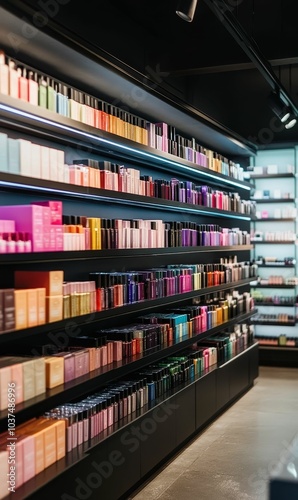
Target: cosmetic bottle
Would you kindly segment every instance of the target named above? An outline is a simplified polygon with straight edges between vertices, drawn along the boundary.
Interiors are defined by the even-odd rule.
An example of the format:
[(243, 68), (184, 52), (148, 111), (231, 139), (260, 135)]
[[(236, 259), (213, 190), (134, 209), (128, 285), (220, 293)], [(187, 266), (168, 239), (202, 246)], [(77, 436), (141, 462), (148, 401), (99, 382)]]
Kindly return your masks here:
[(9, 93), (9, 68), (6, 62), (5, 54), (1, 49), (0, 54), (0, 93), (6, 95), (10, 94)]
[(47, 98), (48, 100), (47, 82), (44, 77), (40, 77), (39, 79), (38, 88), (38, 105), (42, 107), (47, 109), (48, 107), (48, 103)]
[(67, 87), (61, 83), (58, 83), (55, 87), (57, 98), (57, 113), (58, 113), (63, 116), (68, 116), (68, 104), (67, 91)]
[(19, 77), (19, 97), (20, 99), (26, 101), (27, 103), (29, 99), (28, 86), (29, 81), (27, 78), (27, 73), (25, 68), (23, 68), (23, 70), (19, 67), (18, 66), (17, 70)]
[(3, 238), (6, 242), (6, 253), (15, 253), (16, 251), (16, 243), (14, 239), (13, 238), (13, 234), (15, 233), (3, 233)]
[(23, 233), (19, 232), (16, 232), (15, 235), (14, 240), (15, 238), (15, 252), (18, 253), (24, 253), (25, 251), (25, 242), (23, 239)]
[(95, 107), (95, 99), (86, 94), (85, 95), (85, 106), (86, 112), (87, 124), (93, 127), (95, 127), (95, 114), (96, 116)]
[(6, 240), (7, 239), (5, 239), (3, 234), (0, 234), (0, 253), (7, 253)]
[(17, 70), (16, 64), (13, 60), (9, 60), (8, 62), (9, 74), (9, 94), (10, 96), (15, 98), (19, 98), (19, 80), (20, 76)]
[(80, 108), (79, 95), (80, 93), (76, 90), (72, 88), (68, 88), (69, 93), (68, 100), (69, 112), (69, 116), (70, 118), (75, 120), (80, 121)]
[(29, 103), (37, 106), (38, 104), (38, 99), (39, 87), (37, 81), (37, 75), (34, 71), (29, 71), (28, 76), (28, 101)]

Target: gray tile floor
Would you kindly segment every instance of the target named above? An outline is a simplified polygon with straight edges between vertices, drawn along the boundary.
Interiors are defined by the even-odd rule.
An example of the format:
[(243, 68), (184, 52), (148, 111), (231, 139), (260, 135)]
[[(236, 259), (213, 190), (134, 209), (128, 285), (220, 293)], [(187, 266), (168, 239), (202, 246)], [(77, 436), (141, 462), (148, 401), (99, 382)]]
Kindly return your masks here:
[(268, 478), (272, 470), (287, 451), (287, 447), (298, 432), (298, 369), (260, 367), (260, 375), (252, 389), (215, 421), (149, 481), (129, 498), (136, 500), (170, 499), (175, 500), (268, 500)]

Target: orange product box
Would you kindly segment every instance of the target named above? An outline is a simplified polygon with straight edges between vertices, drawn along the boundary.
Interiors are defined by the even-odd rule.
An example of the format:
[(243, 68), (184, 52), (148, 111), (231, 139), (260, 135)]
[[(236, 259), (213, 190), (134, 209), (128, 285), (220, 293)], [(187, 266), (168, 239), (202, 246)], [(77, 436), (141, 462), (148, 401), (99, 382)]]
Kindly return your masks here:
[(37, 300), (37, 292), (35, 288), (30, 288), (32, 289), (27, 289), (27, 313), (28, 327), (33, 327), (38, 325), (38, 321)]
[(64, 272), (61, 270), (57, 270), (55, 271), (15, 271), (15, 288), (46, 288), (46, 296), (57, 296), (62, 295), (62, 286), (64, 279)]
[(49, 323), (62, 320), (63, 318), (63, 295), (58, 296), (54, 295), (56, 296), (50, 296), (46, 297), (46, 319), (47, 323)]
[(24, 423), (17, 427), (17, 430), (25, 435), (30, 435), (34, 437), (35, 464), (35, 475), (43, 471), (45, 467), (44, 463), (45, 459), (44, 454), (44, 429), (40, 429), (36, 428), (36, 419), (32, 419), (29, 421)]
[(6, 446), (3, 445), (0, 449), (0, 499), (4, 498), (8, 495), (8, 491), (9, 483), (7, 483), (7, 480), (9, 480), (8, 473), (9, 475), (9, 468), (10, 466), (8, 462), (9, 456), (8, 450), (7, 450)]
[(46, 388), (53, 388), (64, 383), (64, 357), (50, 356), (44, 358), (45, 362), (46, 374)]
[(23, 290), (17, 289), (19, 290), (14, 290), (15, 306), (15, 326), (17, 330), (20, 329), (24, 329), (28, 327), (27, 296), (27, 289)]
[[(12, 356), (6, 356), (0, 358), (0, 410), (3, 403), (2, 394), (5, 390), (7, 394), (4, 393), (4, 401), (8, 401), (8, 390), (9, 384), (14, 384), (14, 386), (10, 386), (12, 390), (11, 394), (15, 397), (15, 404), (20, 404), (23, 400), (23, 372), (22, 363), (19, 362), (19, 359)], [(7, 380), (7, 376), (9, 376), (9, 381)], [(9, 369), (7, 372), (7, 368)], [(3, 388), (6, 387), (6, 389)]]
[(42, 430), (44, 435), (44, 467), (46, 468), (55, 463), (57, 458), (56, 447), (56, 429), (54, 425), (55, 420), (48, 420), (41, 418), (36, 420), (36, 430)]
[(36, 288), (37, 296), (37, 307), (38, 325), (45, 324), (46, 322), (46, 289), (44, 288)]

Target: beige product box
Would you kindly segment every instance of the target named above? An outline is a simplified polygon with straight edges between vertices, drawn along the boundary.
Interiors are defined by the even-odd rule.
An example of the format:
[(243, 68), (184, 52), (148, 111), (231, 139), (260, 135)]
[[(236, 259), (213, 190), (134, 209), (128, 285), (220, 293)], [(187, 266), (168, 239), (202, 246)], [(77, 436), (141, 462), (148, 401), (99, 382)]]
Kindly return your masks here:
[(44, 467), (46, 468), (55, 463), (57, 455), (56, 450), (56, 429), (54, 425), (54, 420), (46, 420), (41, 418), (36, 420), (36, 427), (35, 425), (36, 430), (43, 430), (44, 436)]
[[(27, 482), (35, 476), (35, 439), (33, 435), (23, 433), (23, 429), (16, 428), (16, 432), (15, 434), (19, 443), (22, 442), (22, 452), (23, 474), (23, 483)], [(16, 473), (17, 476), (17, 470)]]
[(43, 357), (37, 358), (39, 357), (35, 358), (34, 358), (35, 380), (35, 396), (42, 394), (46, 392), (46, 373), (45, 358)]
[(46, 180), (50, 180), (50, 148), (45, 146), (41, 146), (41, 178)]
[(44, 288), (36, 288), (37, 296), (37, 307), (38, 325), (41, 325), (46, 323), (46, 289)]
[[(10, 387), (12, 387), (14, 392), (12, 393), (15, 399), (15, 404), (19, 404), (19, 403), (23, 402), (23, 365), (22, 367), (23, 362), (23, 358), (21, 358), (21, 362), (19, 357), (9, 356), (2, 356), (0, 359), (0, 372), (4, 368), (9, 367), (11, 371), (10, 375), (10, 379), (8, 383), (15, 385)], [(7, 380), (3, 377), (0, 385), (5, 382), (6, 386), (6, 392), (8, 392), (7, 389), (9, 386), (7, 384)], [(1, 380), (1, 374), (0, 377)]]
[(33, 327), (38, 325), (38, 321), (37, 300), (37, 292), (35, 288), (31, 288), (33, 289), (27, 289), (27, 313), (28, 327)]
[(17, 429), (25, 435), (30, 435), (34, 437), (35, 464), (35, 475), (36, 475), (45, 469), (44, 462), (45, 459), (44, 454), (44, 429), (38, 428), (36, 425), (37, 420), (35, 418), (33, 421), (31, 420), (20, 425)]
[(267, 174), (271, 174), (270, 175), (274, 174), (278, 174), (278, 166), (274, 164), (272, 165), (267, 165)]
[(27, 360), (23, 363), (23, 391), (24, 401), (25, 401), (34, 397), (35, 397), (36, 393), (35, 384), (35, 360), (36, 359), (32, 358)]
[(261, 166), (254, 166), (253, 169), (253, 173), (256, 175), (262, 175), (263, 173), (263, 167)]
[(27, 303), (27, 290), (20, 289), (18, 290), (14, 290), (15, 304), (15, 327), (17, 330), (20, 329), (24, 329), (28, 327)]
[(56, 150), (57, 152), (57, 181), (60, 182), (64, 182), (64, 178), (65, 172), (64, 174), (65, 166), (65, 155), (64, 151), (60, 150)]
[(53, 148), (50, 148), (49, 152), (50, 166), (50, 180), (54, 181), (58, 181), (58, 160), (57, 149)]
[(9, 472), (9, 466), (8, 461), (9, 455), (7, 447), (3, 446), (1, 446), (0, 451), (0, 499), (4, 499), (8, 494), (8, 485), (7, 481)]
[(45, 362), (46, 372), (46, 389), (50, 389), (60, 385), (64, 383), (64, 358), (62, 357), (52, 356), (54, 357), (44, 357)]
[(20, 174), (22, 175), (31, 177), (32, 173), (31, 158), (31, 146), (33, 144), (29, 141), (22, 139), (18, 139), (20, 151)]
[(62, 295), (62, 286), (64, 278), (64, 272), (61, 270), (57, 270), (53, 271), (15, 271), (15, 288), (46, 288), (46, 296), (58, 296)]
[[(13, 357), (6, 357), (7, 361), (7, 366), (3, 367), (5, 370), (0, 369), (1, 385), (1, 390), (5, 385), (5, 391), (1, 400), (1, 404), (5, 403), (7, 408), (7, 392), (8, 383), (15, 382), (16, 386), (23, 384), (19, 389), (15, 387), (15, 395), (18, 394), (15, 402), (20, 402), (20, 398), (25, 401), (36, 396), (35, 377), (35, 362), (37, 358)], [(22, 374), (20, 374), (20, 370), (22, 370)]]
[(66, 453), (66, 424), (65, 420), (60, 419), (62, 420), (56, 420), (55, 419), (54, 424), (56, 435), (56, 459), (57, 461), (64, 457)]
[(41, 177), (41, 146), (37, 144), (32, 143), (31, 146), (31, 175), (32, 177), (40, 179)]
[[(11, 382), (11, 366), (2, 366), (0, 369), (0, 410), (4, 410), (7, 409), (8, 405), (8, 391), (9, 385)], [(12, 395), (13, 397), (13, 392)]]
[(54, 296), (46, 297), (46, 322), (49, 323), (62, 320), (63, 318), (63, 295), (59, 295), (61, 296)]

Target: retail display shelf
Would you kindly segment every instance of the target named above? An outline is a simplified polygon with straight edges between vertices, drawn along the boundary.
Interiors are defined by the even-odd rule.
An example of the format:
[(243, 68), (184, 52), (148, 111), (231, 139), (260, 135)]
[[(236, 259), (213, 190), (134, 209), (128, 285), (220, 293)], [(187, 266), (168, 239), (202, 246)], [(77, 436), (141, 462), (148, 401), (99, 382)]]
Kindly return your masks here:
[(254, 245), (258, 244), (265, 245), (281, 245), (288, 244), (295, 245), (296, 243), (296, 241), (294, 240), (276, 241), (271, 241), (255, 240), (251, 240), (251, 243)]
[(296, 200), (293, 198), (279, 198), (281, 199), (273, 198), (261, 198), (263, 199), (257, 198), (253, 198), (252, 196), (251, 200), (261, 204), (268, 203), (292, 203)]
[(84, 197), (84, 199), (89, 201), (110, 203), (124, 205), (129, 205), (133, 204), (140, 207), (145, 207), (151, 210), (170, 211), (185, 211), (186, 213), (201, 214), (207, 217), (231, 218), (245, 220), (250, 220), (251, 218), (249, 214), (240, 213), (186, 203), (158, 198), (104, 189), (100, 189), (69, 184), (47, 180), (33, 178), (4, 172), (0, 172), (0, 188), (16, 192), (24, 192), (49, 194), (50, 196), (57, 195), (63, 199), (75, 199)]
[[(28, 76), (26, 61), (34, 61), (38, 88), (36, 105), (6, 95), (0, 94), (0, 126), (9, 152), (31, 142), (36, 152), (36, 168), (16, 165), (15, 171), (30, 172), (57, 179), (55, 164), (65, 164), (81, 158), (112, 163), (139, 170), (142, 175), (155, 179), (176, 177), (181, 183), (187, 181), (206, 186), (206, 190), (219, 189), (230, 195), (240, 210), (237, 199), (248, 200), (253, 184), (242, 179), (244, 170), (236, 162), (246, 163), (248, 154), (254, 154), (258, 147), (238, 143), (228, 131), (210, 120), (210, 144), (203, 133), (208, 117), (196, 112), (181, 102), (159, 87), (152, 88), (134, 71), (115, 59), (111, 63), (95, 52), (91, 44), (62, 31), (54, 18), (21, 50), (25, 60), (16, 62)], [(123, 463), (113, 469), (113, 473), (87, 496), (115, 500), (126, 495), (198, 432), (251, 387), (258, 375), (258, 341), (231, 358), (211, 367), (192, 380), (182, 383), (128, 417), (120, 419), (125, 412), (120, 400), (117, 417), (121, 420), (71, 452), (17, 489), (12, 500), (51, 498), (76, 498), (86, 494), (75, 483), (87, 473), (88, 478), (94, 464), (107, 464), (112, 452), (123, 453)], [(8, 331), (0, 334), (1, 353), (5, 356), (34, 356), (44, 352), (51, 354), (88, 344), (101, 344), (102, 338), (97, 342), (79, 338), (110, 327), (117, 330), (145, 314), (161, 311), (172, 326), (183, 319), (178, 309), (186, 311), (182, 331), (186, 332), (190, 305), (205, 306), (209, 326), (215, 317), (209, 304), (227, 297), (233, 299), (228, 313), (235, 315), (227, 321), (189, 336), (178, 337), (177, 328), (168, 328), (178, 338), (130, 357), (124, 357), (128, 352), (127, 332), (123, 329), (123, 341), (108, 346), (106, 351), (117, 348), (117, 359), (124, 358), (92, 371), (16, 405), (14, 411), (16, 427), (29, 421), (60, 405), (81, 401), (111, 384), (141, 375), (138, 396), (140, 406), (149, 366), (167, 358), (182, 355), (182, 350), (212, 335), (233, 334), (235, 325), (246, 322), (247, 327), (237, 345), (252, 337), (251, 321), (258, 309), (236, 315), (249, 300), (250, 283), (258, 277), (245, 279), (170, 296), (143, 301), (24, 329)], [(23, 297), (24, 325), (29, 324), (25, 317), (29, 312), (29, 293), (36, 298), (35, 314), (37, 319), (43, 306), (48, 317), (62, 317), (61, 308), (67, 310), (69, 297), (71, 311), (88, 310), (86, 292), (75, 294), (72, 285), (59, 291), (50, 286), (51, 270), (59, 271), (63, 283), (78, 283), (90, 279), (90, 272), (110, 273), (156, 269), (162, 266), (215, 265), (220, 258), (240, 268), (240, 259), (249, 263), (254, 244), (241, 245), (152, 248), (137, 248), (1, 254), (0, 263), (4, 286), (9, 289), (10, 297)], [(251, 215), (112, 190), (92, 188), (78, 185), (89, 182), (80, 169), (71, 168), (75, 183), (65, 183), (0, 172), (0, 189), (3, 194), (2, 205), (30, 204), (41, 198), (49, 207), (39, 229), (47, 249), (47, 225), (53, 224), (53, 201), (59, 201), (59, 222), (62, 214), (74, 221), (78, 217), (132, 220), (136, 218), (220, 225), (232, 234), (236, 224), (243, 234), (248, 234)], [(167, 122), (154, 133), (154, 127), (150, 124), (150, 143), (166, 150), (167, 123), (183, 137), (190, 137), (189, 130), (198, 135), (191, 150), (200, 146), (201, 156), (184, 149), (178, 135), (176, 153), (193, 158), (213, 168), (203, 167), (185, 159), (123, 137), (125, 135), (146, 143), (144, 133), (147, 119), (152, 123)], [(49, 110), (51, 97), (51, 82), (59, 85), (60, 79), (67, 87), (67, 101), (73, 115), (94, 123), (87, 116), (93, 106), (87, 104), (91, 94), (96, 96), (94, 108), (98, 105), (97, 123), (99, 127), (120, 132), (121, 136), (86, 124)], [(175, 405), (175, 409), (144, 442), (140, 439), (134, 455), (122, 440), (124, 431), (129, 433), (156, 415), (155, 409), (163, 410), (169, 403)], [(123, 83), (121, 88), (140, 89), (149, 96), (138, 105), (137, 117), (132, 113), (120, 122), (111, 94)], [(12, 290), (18, 281), (14, 271), (33, 270), (44, 274), (42, 284), (47, 300), (37, 302), (41, 294), (27, 291), (14, 294)], [(32, 8), (17, 0), (15, 8), (0, 8), (2, 24), (11, 32), (22, 28)], [(74, 352), (85, 359), (82, 370), (75, 364), (73, 375), (87, 371), (87, 357), (95, 353), (91, 349), (88, 353)], [(103, 286), (106, 303), (120, 303), (111, 299), (113, 293), (120, 295), (111, 285)], [(0, 410), (0, 431), (7, 432), (7, 409)], [(47, 163), (46, 148), (62, 151), (64, 161), (55, 161), (56, 154), (52, 152)], [(90, 240), (98, 240), (99, 230), (90, 224)], [(134, 231), (126, 233), (126, 245), (137, 241)], [(105, 349), (97, 351), (98, 365), (105, 363)], [(186, 370), (174, 380), (190, 377), (192, 372), (185, 362)], [(114, 239), (102, 237), (102, 246), (116, 245)], [(227, 292), (242, 287), (244, 299)], [(59, 295), (59, 316), (52, 305)], [(66, 365), (60, 356), (61, 382)], [(47, 367), (47, 386), (54, 386)], [(10, 169), (12, 164), (9, 155), (3, 168)], [(231, 241), (249, 241), (245, 237), (237, 239), (230, 233)], [(75, 437), (71, 443), (68, 431), (67, 447), (75, 446)], [(98, 426), (97, 418), (90, 415), (93, 426)], [(161, 129), (163, 142), (155, 140)], [(107, 397), (107, 411), (114, 411)], [(11, 298), (9, 314), (15, 314)], [(236, 177), (225, 175), (216, 170), (227, 171)], [(293, 284), (273, 288), (296, 288)], [(226, 303), (221, 303), (223, 314), (227, 311)], [(43, 146), (43, 154), (38, 158), (39, 146)], [(12, 57), (11, 48), (3, 59)], [(30, 158), (25, 153), (15, 158)], [(170, 309), (175, 310), (175, 315), (167, 315)], [(133, 299), (131, 290), (126, 301)], [(101, 111), (101, 105), (112, 112)], [(225, 161), (230, 151), (234, 156)], [(47, 366), (58, 360), (51, 358)], [(26, 229), (18, 232), (34, 233)], [(93, 427), (89, 434), (97, 434)], [(115, 417), (110, 413), (110, 424)], [(78, 301), (83, 307), (74, 307)], [(81, 107), (83, 101), (89, 109)], [(134, 189), (130, 178), (130, 191)], [(14, 248), (7, 243), (6, 249)]]
[(0, 335), (0, 344), (4, 344), (18, 339), (22, 339), (29, 336), (38, 336), (56, 331), (67, 330), (69, 324), (73, 322), (77, 325), (82, 325), (91, 326), (102, 321), (119, 317), (125, 317), (125, 315), (147, 311), (160, 306), (167, 306), (211, 293), (235, 288), (250, 284), (250, 277), (236, 282), (227, 283), (220, 285), (205, 288), (188, 292), (155, 299), (141, 301), (136, 303), (129, 304), (119, 307), (91, 313), (86, 315), (78, 316), (63, 320), (25, 329), (5, 332)]
[(270, 217), (266, 218), (252, 218), (252, 222), (256, 223), (263, 222), (294, 222), (296, 219), (293, 217), (283, 218), (279, 218)]
[(282, 264), (278, 264), (270, 263), (268, 264), (257, 264), (258, 268), (285, 268), (283, 269), (295, 268), (295, 265), (293, 264), (286, 265)]
[(278, 326), (289, 327), (293, 327), (297, 324), (296, 323), (295, 321), (291, 322), (275, 321), (263, 321), (251, 320), (251, 323), (255, 325), (270, 326)]
[(71, 251), (55, 252), (37, 252), (17, 254), (1, 254), (0, 266), (10, 264), (47, 262), (80, 261), (106, 259), (133, 259), (137, 256), (146, 257), (146, 256), (173, 255), (191, 255), (209, 252), (234, 252), (250, 250), (253, 245), (237, 245), (233, 246), (213, 246), (191, 247), (173, 247), (159, 248), (137, 249), (122, 249), (100, 250)]
[(258, 179), (265, 180), (269, 179), (286, 178), (294, 178), (296, 177), (294, 173), (288, 172), (285, 173), (269, 174), (250, 174), (250, 179)]
[(279, 351), (277, 350), (284, 351), (291, 351), (298, 352), (298, 346), (283, 346), (279, 345), (277, 346), (269, 345), (265, 345), (261, 343), (256, 339), (256, 341), (258, 341), (260, 350), (268, 350)]
[(298, 305), (297, 303), (291, 303), (293, 304), (287, 303), (283, 304), (283, 303), (263, 302), (260, 302), (255, 300), (255, 305), (258, 306), (274, 307), (297, 307)]
[(251, 282), (251, 287), (254, 288), (268, 288), (285, 289), (295, 289), (297, 285), (277, 284), (264, 285), (260, 284), (252, 284)]
[[(130, 360), (123, 360), (93, 371), (77, 379), (57, 387), (53, 389), (49, 389), (43, 394), (16, 406), (15, 413), (18, 419), (18, 423), (30, 418), (33, 407), (35, 413), (41, 414), (45, 411), (59, 404), (82, 396), (88, 392), (95, 391), (99, 386), (109, 382), (137, 370), (146, 364), (150, 364), (187, 347), (200, 340), (210, 335), (218, 333), (235, 324), (243, 322), (251, 318), (257, 311), (256, 309), (246, 313), (244, 313), (233, 318), (226, 322), (207, 330), (196, 334), (191, 337), (183, 338), (169, 346), (160, 346), (142, 354), (136, 355)], [(0, 414), (0, 428), (7, 423), (7, 411), (3, 410)]]
[(0, 123), (5, 127), (13, 126), (14, 130), (23, 131), (24, 127), (28, 130), (34, 130), (34, 134), (41, 137), (60, 141), (69, 145), (76, 145), (79, 140), (81, 147), (86, 147), (94, 152), (108, 153), (109, 157), (123, 161), (128, 160), (170, 172), (191, 175), (192, 180), (203, 179), (209, 183), (219, 186), (225, 186), (238, 187), (249, 191), (253, 185), (245, 181), (230, 177), (198, 165), (169, 153), (166, 153), (119, 136), (90, 126), (40, 107), (36, 107), (26, 102), (1, 94), (0, 105)]
[[(251, 363), (256, 361), (252, 353), (258, 349), (257, 341), (238, 353), (222, 363), (216, 364), (205, 370), (200, 374), (196, 375), (194, 379), (180, 384), (166, 393), (165, 397), (156, 399), (135, 412), (109, 427), (98, 435), (68, 453), (60, 460), (46, 469), (29, 481), (23, 484), (14, 494), (15, 500), (22, 500), (25, 498), (29, 498), (33, 495), (41, 495), (40, 489), (44, 487), (48, 489), (55, 490), (55, 481), (60, 481), (60, 476), (77, 465), (79, 467), (84, 465), (90, 454), (96, 452), (105, 442), (111, 438), (119, 436), (119, 441), (123, 440), (123, 433), (130, 433), (131, 423), (136, 425), (152, 415), (152, 410), (162, 409), (164, 402), (173, 403), (188, 388), (194, 387), (196, 390), (201, 381), (208, 381), (210, 377), (225, 376), (224, 373), (235, 361), (237, 363), (243, 356), (251, 358)], [(247, 389), (245, 386), (242, 391)]]

